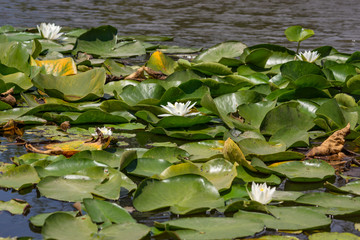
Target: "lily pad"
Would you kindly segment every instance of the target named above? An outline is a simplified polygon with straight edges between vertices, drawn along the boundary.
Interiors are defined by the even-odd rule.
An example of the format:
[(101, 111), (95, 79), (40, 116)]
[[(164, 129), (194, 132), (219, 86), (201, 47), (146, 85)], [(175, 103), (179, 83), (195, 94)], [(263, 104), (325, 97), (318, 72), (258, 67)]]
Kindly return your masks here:
[(267, 207), (273, 216), (260, 213), (239, 211), (238, 213), (234, 214), (234, 218), (248, 219), (262, 221), (267, 228), (278, 230), (297, 230), (312, 229), (321, 228), (330, 224), (331, 220), (323, 214), (316, 212), (309, 208), (300, 206), (293, 207)]
[(301, 26), (290, 26), (292, 27), (288, 27), (285, 31), (285, 34), (288, 40), (291, 41), (300, 42), (314, 35), (314, 31), (310, 29), (305, 29)]
[(360, 181), (353, 181), (348, 183), (344, 186), (340, 187), (336, 187), (336, 186), (332, 184), (327, 182), (324, 184), (326, 188), (327, 188), (331, 191), (343, 193), (348, 193), (360, 196)]
[(304, 194), (297, 199), (296, 202), (306, 204), (311, 204), (311, 205), (323, 207), (323, 209), (319, 209), (327, 214), (334, 215), (338, 215), (357, 214), (359, 213), (360, 199), (359, 197), (352, 197), (348, 195), (337, 195), (325, 192), (314, 192), (312, 193)]
[(233, 164), (222, 158), (217, 158), (219, 159), (214, 159), (210, 160), (205, 163), (201, 164), (195, 164), (190, 162), (173, 165), (164, 170), (159, 176), (161, 179), (165, 179), (180, 175), (191, 174), (195, 174), (200, 175), (204, 177), (208, 180), (220, 191), (230, 188), (233, 181), (237, 174), (236, 168), (238, 165), (237, 163)]
[(3, 187), (9, 188), (13, 188), (17, 190), (31, 185), (39, 182), (40, 180), (36, 171), (32, 166), (24, 164), (24, 165), (19, 166), (10, 169), (0, 175), (0, 186)]
[(25, 201), (20, 200), (16, 199), (11, 199), (11, 200), (6, 202), (4, 201), (0, 201), (0, 211), (7, 211), (11, 213), (12, 214), (23, 214), (27, 208), (28, 209), (31, 206)]
[(117, 204), (104, 201), (96, 199), (84, 199), (83, 202), (87, 212), (91, 218), (92, 221), (99, 224), (103, 223), (102, 224), (103, 227), (111, 225), (113, 223), (132, 223), (136, 222), (127, 211)]
[(334, 175), (335, 171), (333, 167), (329, 164), (322, 160), (311, 159), (313, 160), (298, 161), (294, 161), (275, 163), (269, 166), (269, 169), (287, 177), (292, 181), (299, 182), (312, 182), (321, 181)]
[(195, 212), (202, 211), (206, 209), (220, 207), (224, 204), (217, 190), (209, 181), (202, 177), (197, 175), (181, 175), (163, 180), (147, 179), (142, 182), (138, 187), (134, 195), (133, 205), (139, 211), (150, 211), (163, 208), (170, 207), (170, 211), (176, 214), (185, 214), (191, 212)]
[(350, 233), (329, 232), (328, 232), (323, 232), (319, 233), (316, 233), (309, 236), (309, 240), (336, 240), (340, 239), (345, 240), (358, 240), (359, 238), (357, 235)]
[(74, 217), (80, 212), (77, 211), (57, 211), (55, 212), (43, 213), (30, 217), (29, 219), (32, 225), (39, 227), (43, 227), (43, 226), (45, 222), (46, 218), (53, 214), (58, 213), (63, 213), (68, 214)]
[(123, 223), (119, 224), (114, 224), (106, 227), (102, 229), (99, 233), (99, 235), (104, 237), (106, 239), (116, 239), (120, 237), (118, 236), (126, 236), (126, 240), (136, 240), (141, 239), (147, 235), (150, 231), (150, 228), (142, 224), (134, 223)]
[(217, 239), (231, 239), (244, 237), (252, 235), (263, 230), (264, 224), (256, 220), (224, 217), (218, 218), (212, 217), (204, 218), (196, 217), (191, 218), (186, 218), (178, 219), (156, 224), (156, 227), (160, 228), (165, 228), (167, 225), (169, 230), (173, 230), (181, 239), (204, 239), (208, 240)]
[(200, 141), (196, 142), (186, 143), (180, 146), (180, 148), (184, 150), (190, 154), (190, 160), (195, 161), (206, 161), (215, 158), (222, 157), (223, 153), (224, 141), (216, 140), (208, 140), (204, 141)]
[(244, 43), (236, 41), (228, 41), (216, 45), (204, 51), (197, 56), (194, 60), (196, 62), (218, 62), (223, 58), (230, 58), (239, 57), (247, 46)]
[(301, 111), (299, 103), (293, 102), (288, 102), (280, 105), (269, 111), (266, 115), (263, 121), (262, 121), (260, 129), (263, 134), (268, 134), (272, 135), (282, 128), (291, 128), (296, 127), (300, 130), (304, 130), (306, 131), (310, 129), (314, 126), (313, 122), (314, 118), (308, 113)]
[(165, 74), (168, 75), (169, 75), (174, 72), (174, 68), (176, 67), (176, 62), (171, 58), (159, 51), (155, 51), (150, 57), (147, 63), (146, 62), (146, 66), (151, 68), (152, 70), (156, 71), (160, 71)]
[(66, 201), (81, 201), (85, 198), (93, 198), (92, 194), (111, 199), (118, 199), (120, 195), (120, 187), (126, 188), (129, 190), (134, 189), (134, 183), (122, 173), (110, 168), (97, 167), (93, 167), (78, 172), (77, 174), (67, 175), (59, 177), (49, 176), (42, 179), (37, 186), (41, 194), (49, 198)]
[(97, 228), (96, 224), (92, 223), (90, 217), (88, 216), (74, 217), (66, 213), (55, 213), (49, 216), (45, 221), (44, 225), (42, 229), (42, 234), (45, 239), (67, 239), (71, 240), (80, 239), (90, 239), (93, 234), (97, 233)]
[(185, 158), (190, 156), (190, 154), (186, 151), (177, 147), (170, 147), (161, 146), (157, 147), (154, 147), (145, 152), (142, 157), (147, 158), (163, 159), (171, 163), (174, 163), (180, 161), (180, 158)]
[(144, 158), (139, 158), (134, 160), (126, 166), (125, 171), (126, 169), (127, 173), (139, 176), (146, 177), (151, 177), (154, 175), (158, 175), (167, 168), (172, 165), (171, 163), (167, 161), (162, 159)]
[(55, 97), (69, 101), (77, 101), (94, 100), (103, 96), (103, 86), (105, 82), (105, 70), (100, 68), (96, 69), (70, 76), (57, 76), (40, 74), (36, 76), (33, 80), (34, 85), (40, 89), (44, 91), (50, 96)]

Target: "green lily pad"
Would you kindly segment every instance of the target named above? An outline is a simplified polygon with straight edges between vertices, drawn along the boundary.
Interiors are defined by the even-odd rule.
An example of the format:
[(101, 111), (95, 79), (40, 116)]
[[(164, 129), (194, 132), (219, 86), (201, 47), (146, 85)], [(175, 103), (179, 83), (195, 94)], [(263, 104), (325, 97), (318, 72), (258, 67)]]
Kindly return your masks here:
[(360, 201), (360, 197), (352, 197), (348, 195), (337, 195), (325, 192), (314, 192), (312, 193), (305, 194), (296, 199), (296, 202), (305, 204), (309, 204), (322, 207), (320, 210), (327, 214), (336, 215), (359, 214)]
[(23, 214), (27, 208), (28, 209), (31, 206), (25, 201), (20, 200), (16, 199), (12, 199), (9, 201), (0, 201), (0, 211), (7, 211), (11, 213), (12, 214)]
[(203, 62), (195, 64), (190, 67), (194, 70), (196, 70), (208, 75), (229, 75), (233, 73), (232, 70), (228, 67), (222, 64), (213, 62)]
[(288, 27), (285, 31), (285, 34), (287, 38), (289, 41), (300, 42), (314, 35), (314, 31), (310, 29), (305, 29), (301, 26), (290, 26), (292, 27)]
[(277, 161), (277, 162), (281, 161), (292, 160), (301, 160), (305, 158), (305, 155), (301, 153), (292, 151), (282, 151), (284, 152), (279, 152), (275, 153), (262, 155), (258, 154), (249, 154), (249, 157), (255, 157), (260, 159), (264, 162), (272, 162)]
[(28, 76), (30, 75), (30, 65), (28, 61), (30, 56), (26, 49), (24, 45), (19, 42), (3, 42), (5, 43), (0, 43), (0, 47), (2, 50), (0, 54), (0, 63), (10, 68), (13, 68), (24, 73)]
[(218, 140), (206, 140), (204, 141), (200, 141), (196, 142), (186, 143), (180, 146), (180, 148), (184, 150), (190, 154), (190, 160), (193, 161), (205, 161), (216, 158), (221, 157), (223, 157), (223, 153), (224, 141)]
[(153, 83), (141, 83), (135, 86), (131, 85), (126, 86), (123, 90), (119, 95), (126, 103), (132, 106), (133, 106), (137, 104), (154, 104), (154, 105), (158, 104), (160, 99), (164, 93), (166, 91), (165, 90), (161, 85)]
[(276, 163), (269, 166), (268, 169), (269, 169), (287, 177), (292, 181), (297, 182), (312, 182), (321, 181), (334, 175), (335, 171), (333, 167), (325, 161), (321, 160), (311, 159), (313, 160), (297, 161), (293, 161)]
[(32, 166), (24, 164), (24, 165), (19, 166), (10, 169), (0, 175), (0, 186), (3, 187), (9, 188), (13, 188), (17, 190), (28, 186), (39, 182), (40, 180), (36, 171)]
[(126, 166), (125, 171), (126, 169), (127, 173), (139, 176), (146, 177), (151, 177), (154, 175), (158, 175), (167, 168), (172, 165), (171, 163), (167, 161), (162, 159), (144, 158), (139, 158), (134, 160)]
[(248, 219), (262, 221), (267, 228), (278, 230), (297, 230), (312, 229), (321, 228), (330, 224), (332, 220), (323, 214), (316, 212), (309, 208), (300, 206), (290, 207), (267, 207), (273, 216), (260, 213), (240, 211), (234, 214), (234, 218)]
[(265, 140), (257, 138), (246, 138), (239, 141), (238, 144), (242, 151), (244, 152), (245, 156), (251, 154), (264, 155), (277, 153), (286, 151), (286, 145), (283, 143), (276, 143), (266, 142)]
[(201, 211), (205, 209), (220, 207), (224, 204), (217, 190), (209, 181), (202, 177), (197, 175), (180, 175), (160, 181), (153, 179), (146, 179), (139, 185), (134, 195), (133, 206), (139, 211), (150, 211), (163, 208), (170, 207), (170, 211), (176, 214), (185, 214), (190, 212)]
[(91, 239), (93, 234), (97, 233), (97, 228), (96, 224), (92, 223), (90, 217), (88, 216), (74, 217), (66, 213), (57, 212), (51, 215), (46, 219), (44, 225), (42, 229), (42, 234), (45, 239), (67, 239), (71, 240), (80, 239)]
[(154, 147), (145, 152), (142, 157), (146, 158), (163, 159), (171, 163), (179, 162), (181, 160), (178, 158), (185, 158), (190, 156), (190, 154), (186, 151), (177, 147), (172, 147), (161, 146), (157, 147)]
[(191, 218), (186, 218), (178, 219), (156, 224), (156, 228), (163, 228), (168, 227), (168, 230), (172, 230), (182, 239), (204, 239), (208, 240), (217, 239), (231, 239), (244, 237), (252, 235), (263, 230), (264, 224), (256, 220), (245, 219), (224, 217), (219, 218), (211, 217), (204, 218), (196, 217)]
[(271, 184), (278, 185), (281, 183), (281, 179), (277, 176), (273, 174), (265, 174), (257, 172), (250, 171), (246, 169), (242, 166), (237, 166), (237, 178), (241, 179), (245, 182), (266, 182), (267, 184)]
[(309, 240), (339, 240), (337, 239), (346, 240), (358, 240), (359, 238), (357, 235), (350, 233), (329, 232), (328, 232), (323, 232), (319, 233), (316, 233), (309, 236)]
[(11, 74), (3, 75), (0, 74), (0, 80), (2, 80), (9, 89), (14, 86), (14, 93), (16, 94), (21, 92), (22, 91), (27, 90), (33, 86), (33, 85), (30, 78), (24, 73), (20, 72), (19, 72)]
[(105, 70), (101, 68), (97, 69), (93, 69), (83, 73), (79, 73), (75, 75), (69, 76), (58, 76), (39, 74), (32, 80), (35, 86), (44, 91), (51, 97), (55, 97), (69, 101), (78, 101), (93, 100), (103, 96), (103, 86), (105, 82)]
[(81, 201), (85, 198), (93, 198), (92, 194), (111, 199), (118, 199), (120, 195), (120, 187), (123, 187), (129, 190), (135, 189), (134, 183), (122, 173), (116, 170), (110, 168), (96, 167), (92, 167), (78, 172), (77, 174), (61, 176), (62, 177), (49, 176), (42, 179), (37, 186), (41, 194), (49, 198), (65, 201)]
[(336, 187), (336, 186), (328, 182), (327, 182), (324, 184), (326, 188), (332, 191), (337, 192), (344, 193), (348, 193), (360, 196), (360, 181), (354, 181), (348, 183), (344, 186), (340, 187)]
[(264, 101), (260, 102), (254, 103), (249, 103), (243, 104), (241, 105), (237, 108), (240, 116), (244, 118), (244, 122), (249, 124), (253, 126), (258, 129), (260, 128), (261, 123), (268, 112), (275, 107), (276, 103), (275, 101)]
[(280, 129), (272, 135), (269, 141), (274, 142), (282, 142), (286, 144), (286, 148), (288, 149), (288, 148), (296, 146), (297, 147), (302, 146), (300, 147), (305, 147), (309, 145), (309, 134), (304, 130), (297, 129), (297, 127), (289, 128), (285, 127)]
[(159, 175), (160, 179), (165, 179), (180, 175), (191, 174), (195, 174), (200, 175), (204, 177), (208, 180), (220, 191), (230, 188), (233, 181), (237, 174), (236, 168), (238, 165), (237, 163), (233, 164), (221, 158), (209, 160), (206, 163), (200, 164), (189, 163), (191, 162), (177, 164), (171, 166), (166, 169)]
[(320, 106), (316, 112), (316, 114), (327, 119), (328, 123), (330, 120), (335, 126), (333, 127), (338, 128), (344, 128), (347, 123), (345, 120), (344, 116), (335, 98), (327, 101)]
[(92, 28), (78, 37), (74, 47), (73, 54), (75, 54), (80, 51), (99, 56), (106, 58), (107, 57), (127, 57), (140, 55), (145, 54), (145, 49), (141, 43), (137, 41), (123, 44), (117, 44), (117, 29), (111, 26), (107, 25), (105, 26), (101, 26), (96, 28)]
[(142, 224), (134, 223), (122, 223), (120, 224), (114, 224), (106, 227), (102, 229), (99, 233), (100, 236), (105, 238), (106, 239), (116, 239), (120, 237), (118, 236), (126, 236), (126, 239), (131, 240), (136, 240), (141, 239), (147, 235), (150, 231), (150, 228)]
[(223, 58), (230, 58), (239, 57), (247, 46), (244, 43), (236, 41), (228, 41), (216, 45), (204, 51), (197, 56), (194, 60), (196, 62), (218, 62)]
[(69, 159), (60, 160), (50, 164), (44, 168), (37, 167), (36, 169), (40, 177), (43, 178), (49, 176), (63, 176), (71, 174), (83, 169), (96, 166), (107, 167), (107, 165), (98, 162), (94, 160), (77, 158), (71, 157), (73, 158)]
[(39, 227), (43, 227), (43, 226), (45, 222), (46, 218), (53, 214), (58, 213), (63, 213), (68, 214), (74, 217), (78, 214), (78, 211), (57, 211), (55, 212), (43, 213), (30, 217), (29, 219), (32, 225)]
[(354, 94), (359, 95), (360, 93), (359, 87), (360, 85), (360, 78), (357, 74), (356, 76), (352, 77), (346, 82), (347, 92), (351, 93), (349, 94)]
[(310, 76), (317, 75), (322, 76), (323, 74), (321, 70), (317, 65), (310, 63), (302, 61), (291, 61), (281, 65), (280, 69), (282, 77), (284, 77), (292, 81), (295, 81), (300, 78), (304, 76)]
[(166, 128), (188, 127), (194, 126), (194, 125), (207, 123), (212, 120), (212, 118), (208, 116), (203, 116), (199, 115), (199, 116), (192, 117), (174, 116), (165, 117), (158, 121), (156, 125), (156, 126)]
[(215, 138), (216, 137), (221, 137), (226, 130), (227, 129), (223, 126), (208, 127), (208, 126), (197, 125), (183, 130), (179, 129), (169, 130), (159, 127), (153, 127), (149, 126), (149, 131), (152, 133), (166, 135), (170, 137), (182, 139), (202, 140)]
[(97, 150), (89, 151), (91, 150), (86, 150), (80, 152), (73, 155), (69, 160), (74, 158), (81, 159), (91, 159), (97, 162), (105, 164), (111, 167), (115, 168), (119, 167), (120, 162), (121, 152), (117, 152), (113, 153), (102, 150)]
[(288, 102), (280, 105), (269, 111), (266, 115), (263, 121), (262, 121), (260, 129), (263, 134), (268, 134), (272, 135), (282, 128), (291, 128), (296, 127), (300, 130), (304, 130), (306, 131), (310, 129), (314, 126), (313, 122), (314, 118), (308, 113), (301, 111), (299, 103), (295, 102)]
[(93, 222), (98, 223), (98, 224), (103, 223), (102, 225), (103, 227), (111, 225), (113, 223), (132, 223), (136, 222), (127, 211), (117, 204), (104, 201), (96, 199), (84, 199), (83, 202), (87, 212)]

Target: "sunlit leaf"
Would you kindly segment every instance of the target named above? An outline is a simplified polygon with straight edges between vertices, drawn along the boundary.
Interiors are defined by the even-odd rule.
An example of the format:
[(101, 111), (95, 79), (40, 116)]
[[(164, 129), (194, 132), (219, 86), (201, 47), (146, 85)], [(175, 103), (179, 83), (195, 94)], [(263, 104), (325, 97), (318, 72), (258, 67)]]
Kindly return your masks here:
[(64, 76), (77, 74), (77, 69), (74, 61), (72, 58), (68, 57), (69, 58), (65, 58), (54, 60), (35, 60), (37, 65), (41, 67), (42, 66), (44, 66), (46, 74), (51, 74), (55, 76)]

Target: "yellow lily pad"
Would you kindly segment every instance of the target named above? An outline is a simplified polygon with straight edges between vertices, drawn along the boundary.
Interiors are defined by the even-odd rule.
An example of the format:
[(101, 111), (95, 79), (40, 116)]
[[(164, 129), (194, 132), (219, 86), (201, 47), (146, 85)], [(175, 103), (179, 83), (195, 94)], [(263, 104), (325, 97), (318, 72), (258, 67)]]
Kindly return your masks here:
[(76, 65), (74, 61), (71, 57), (67, 57), (67, 58), (58, 59), (54, 60), (35, 60), (36, 63), (38, 67), (44, 66), (46, 73), (49, 74), (56, 76), (62, 76), (73, 75), (77, 74), (77, 70)]

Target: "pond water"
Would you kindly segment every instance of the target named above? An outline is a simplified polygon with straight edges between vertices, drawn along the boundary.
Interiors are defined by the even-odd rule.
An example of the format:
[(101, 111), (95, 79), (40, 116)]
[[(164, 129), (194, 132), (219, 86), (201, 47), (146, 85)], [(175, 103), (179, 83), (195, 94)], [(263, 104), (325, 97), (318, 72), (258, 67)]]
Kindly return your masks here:
[(40, 1), (13, 0), (0, 2), (0, 25), (9, 24), (15, 26), (33, 27), (42, 22), (54, 22), (59, 25), (65, 26), (86, 28), (109, 24), (117, 28), (120, 35), (170, 35), (175, 38), (173, 44), (190, 47), (208, 47), (227, 40), (238, 40), (250, 45), (264, 43), (281, 44), (296, 50), (296, 44), (289, 43), (284, 35), (284, 30), (288, 27), (294, 25), (301, 25), (306, 28), (312, 28), (315, 32), (315, 36), (303, 43), (303, 49), (310, 49), (326, 45), (330, 45), (343, 52), (351, 53), (359, 49), (360, 43), (360, 28), (357, 17), (360, 8), (356, 0), (341, 1), (337, 0), (328, 1), (324, 0), (311, 1), (261, 0), (256, 1), (248, 0), (239, 1), (235, 0), (212, 1), (196, 0), (182, 0), (162, 1), (158, 0), (146, 1), (135, 0), (131, 1), (119, 0), (68, 0), (60, 1), (56, 0)]
[[(54, 22), (59, 25), (64, 26), (85, 28), (108, 24), (117, 28), (120, 35), (161, 35), (174, 36), (174, 41), (170, 44), (188, 47), (209, 47), (217, 43), (229, 40), (239, 40), (248, 45), (253, 45), (263, 43), (279, 44), (295, 50), (297, 44), (288, 42), (283, 32), (290, 25), (301, 25), (306, 28), (312, 28), (316, 35), (302, 44), (302, 49), (310, 49), (326, 45), (330, 45), (343, 52), (353, 53), (360, 47), (360, 26), (356, 17), (359, 9), (358, 2), (354, 0), (342, 1), (310, 1), (260, 0), (256, 1), (248, 0), (243, 1), (229, 0), (224, 0), (220, 3), (200, 0), (164, 1), (155, 0), (145, 1), (93, 0), (89, 1), (77, 0), (69, 0), (59, 1), (55, 0), (39, 1), (12, 0), (14, 1), (0, 1), (0, 26), (7, 24), (20, 27), (33, 27), (42, 22)], [(0, 237), (15, 236), (30, 236), (36, 238), (41, 238), (41, 234), (29, 224), (28, 218), (42, 212), (51, 212), (59, 210), (72, 210), (72, 204), (48, 199), (39, 196), (35, 189), (30, 192), (21, 192), (0, 190), (0, 200), (7, 201), (13, 198), (25, 199), (32, 207), (28, 216), (13, 216), (6, 212), (0, 212)], [(0, 161), (10, 162), (10, 157), (19, 156), (25, 153), (25, 148), (17, 146), (8, 146), (8, 150), (0, 153)], [(352, 224), (342, 220), (334, 220), (330, 231), (349, 232), (356, 232)], [(155, 216), (149, 216), (143, 215), (138, 217), (139, 221), (144, 223), (162, 219), (167, 220), (171, 217), (169, 213), (162, 213)], [(2, 137), (0, 141), (7, 141)]]

